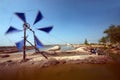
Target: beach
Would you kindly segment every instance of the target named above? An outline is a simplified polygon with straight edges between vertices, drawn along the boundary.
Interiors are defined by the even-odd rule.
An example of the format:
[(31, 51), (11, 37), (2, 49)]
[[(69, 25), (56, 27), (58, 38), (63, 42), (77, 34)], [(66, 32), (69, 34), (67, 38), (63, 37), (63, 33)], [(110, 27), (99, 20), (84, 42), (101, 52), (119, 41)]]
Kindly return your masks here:
[[(80, 79), (89, 80), (87, 79), (91, 80), (95, 79), (99, 80), (103, 79), (104, 80), (104, 77), (106, 77), (106, 79), (113, 80), (119, 80), (120, 78), (118, 75), (119, 71), (119, 63), (117, 63), (109, 56), (105, 55), (101, 55), (91, 54), (87, 51), (83, 49), (83, 46), (81, 49), (79, 48), (75, 50), (59, 51), (61, 50), (55, 51), (45, 51), (41, 52), (43, 53), (49, 58), (47, 59), (40, 54), (41, 53), (35, 54), (32, 52), (27, 51), (26, 56), (27, 61), (25, 62), (22, 61), (23, 57), (23, 53), (21, 52), (9, 53), (0, 54), (0, 80), (14, 80), (12, 79), (19, 80), (27, 80), (25, 79), (34, 80), (40, 80), (38, 79), (45, 80), (62, 80), (71, 80), (75, 79), (78, 80)], [(10, 56), (5, 56), (8, 55)], [(86, 76), (88, 77), (85, 77)]]
[[(90, 53), (88, 48), (87, 50), (87, 47), (82, 46), (81, 48), (81, 46), (77, 48), (73, 49), (74, 48), (69, 47), (69, 50), (68, 47), (69, 46), (63, 46), (62, 50), (60, 45), (60, 49), (59, 46), (53, 46), (48, 49), (44, 50), (39, 53), (35, 54), (34, 50), (30, 51), (28, 51), (30, 50), (26, 51), (26, 59), (28, 59), (27, 63), (28, 62), (32, 62), (36, 63), (34, 62), (44, 61), (48, 61), (52, 59), (59, 61), (63, 61), (63, 60), (67, 62), (72, 61), (82, 61), (80, 62), (85, 61), (92, 59), (96, 59), (96, 62), (98, 58), (98, 62), (95, 63), (102, 63), (100, 62), (107, 63), (112, 62), (112, 58), (110, 56), (106, 55), (91, 54), (91, 51)], [(9, 53), (3, 52), (3, 54), (0, 54), (0, 64), (7, 62), (18, 62), (22, 61), (23, 57), (23, 52), (16, 52), (12, 53), (14, 52)], [(43, 56), (40, 54), (45, 54), (43, 55), (47, 56), (48, 59), (47, 59)], [(88, 63), (91, 62), (92, 64), (92, 60), (90, 61), (88, 61)], [(68, 50), (65, 51), (66, 47), (67, 47)], [(14, 48), (10, 49), (12, 51), (13, 49)], [(64, 47), (65, 49), (63, 49)], [(58, 49), (55, 49), (56, 48)], [(105, 59), (107, 60), (104, 60)], [(102, 60), (104, 61), (101, 61)]]

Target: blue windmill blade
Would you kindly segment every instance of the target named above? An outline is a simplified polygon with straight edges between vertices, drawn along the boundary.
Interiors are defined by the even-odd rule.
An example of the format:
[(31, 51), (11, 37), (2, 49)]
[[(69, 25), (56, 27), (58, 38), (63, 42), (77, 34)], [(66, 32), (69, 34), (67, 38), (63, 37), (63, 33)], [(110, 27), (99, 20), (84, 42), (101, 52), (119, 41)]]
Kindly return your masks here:
[(37, 15), (33, 24), (33, 25), (40, 21), (43, 17), (40, 11), (38, 11)]
[(48, 26), (50, 27), (39, 28), (37, 29), (43, 31), (47, 33), (49, 33), (53, 28), (53, 26)]
[(20, 41), (15, 43), (17, 48), (18, 48), (19, 51), (22, 51), (23, 49), (24, 44), (24, 40), (22, 40)]
[(43, 48), (44, 46), (35, 35), (34, 37), (36, 44), (36, 48)]
[(20, 30), (11, 26), (10, 25), (9, 29), (4, 33), (7, 34), (15, 32), (21, 32), (23, 30)]
[(26, 20), (25, 13), (17, 13), (16, 11), (15, 15), (19, 17), (25, 24), (26, 22)]

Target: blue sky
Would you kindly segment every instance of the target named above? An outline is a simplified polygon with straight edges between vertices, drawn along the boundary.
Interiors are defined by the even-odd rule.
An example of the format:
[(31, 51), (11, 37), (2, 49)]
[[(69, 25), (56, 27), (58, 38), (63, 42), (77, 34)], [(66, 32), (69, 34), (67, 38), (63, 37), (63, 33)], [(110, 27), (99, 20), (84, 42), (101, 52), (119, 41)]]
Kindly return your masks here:
[[(99, 39), (104, 35), (103, 32), (106, 29), (112, 24), (119, 25), (120, 23), (120, 0), (1, 0), (0, 5), (0, 38), (0, 46), (9, 45), (15, 45), (14, 43), (22, 39), (23, 35), (23, 32), (16, 33), (14, 34), (4, 35), (5, 32), (11, 25), (15, 27), (15, 28), (22, 29), (23, 22), (14, 15), (14, 12), (25, 12), (26, 14), (27, 21), (35, 31), (36, 28), (52, 25), (54, 26), (53, 30), (49, 34), (36, 30), (36, 34), (39, 39), (44, 43), (42, 44), (53, 44), (57, 43), (61, 44), (68, 43), (83, 43), (86, 38), (87, 38), (88, 42), (98, 42)], [(40, 22), (33, 26), (32, 25), (33, 21), (34, 23), (35, 16), (38, 10), (40, 10), (42, 13), (44, 17)], [(29, 30), (28, 33), (27, 31), (28, 38), (32, 43), (33, 41), (33, 37)]]

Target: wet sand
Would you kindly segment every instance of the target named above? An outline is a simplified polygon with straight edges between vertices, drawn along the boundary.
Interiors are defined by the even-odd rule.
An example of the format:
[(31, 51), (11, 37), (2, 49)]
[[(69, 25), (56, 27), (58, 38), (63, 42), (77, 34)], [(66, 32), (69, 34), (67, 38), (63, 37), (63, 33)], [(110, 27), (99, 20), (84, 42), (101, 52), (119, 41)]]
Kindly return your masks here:
[[(28, 67), (18, 67), (20, 66), (16, 67), (12, 67), (14, 66), (8, 68), (4, 68), (1, 70), (0, 71), (0, 80), (120, 80), (120, 75), (119, 77), (120, 71), (120, 64), (73, 64), (75, 65), (71, 64), (60, 64), (56, 65), (42, 68), (38, 67), (40, 66)], [(29, 66), (31, 66), (30, 64)]]

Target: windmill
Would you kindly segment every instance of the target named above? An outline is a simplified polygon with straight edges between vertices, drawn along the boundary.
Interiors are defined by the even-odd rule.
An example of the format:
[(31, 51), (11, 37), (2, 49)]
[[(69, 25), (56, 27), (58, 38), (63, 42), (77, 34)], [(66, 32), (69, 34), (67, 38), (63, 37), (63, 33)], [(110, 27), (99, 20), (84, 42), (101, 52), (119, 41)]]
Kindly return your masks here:
[[(23, 53), (23, 61), (27, 60), (26, 59), (26, 42), (27, 42), (35, 48), (35, 51), (40, 53), (39, 48), (43, 47), (43, 45), (40, 41), (35, 34), (35, 31), (33, 31), (29, 24), (28, 22), (27, 24), (25, 13), (22, 13), (16, 12), (15, 15), (22, 20), (23, 24), (23, 30), (20, 30), (12, 26), (9, 27), (5, 34), (9, 34), (10, 33), (24, 31), (24, 35), (23, 40), (22, 40), (18, 42), (16, 42), (16, 46), (20, 52), (22, 49)], [(27, 40), (26, 31), (26, 30), (30, 30), (33, 34), (34, 38), (34, 45), (29, 41)], [(40, 21), (43, 17), (40, 11), (39, 10), (36, 16), (35, 20), (33, 24), (34, 25)], [(49, 27), (38, 28), (36, 29), (47, 33), (48, 33), (52, 30), (53, 26), (47, 26)], [(42, 56), (44, 56), (46, 58), (48, 57), (42, 53), (41, 52)]]

